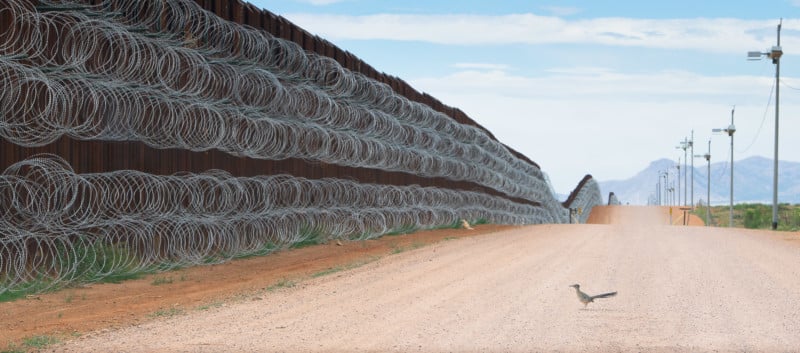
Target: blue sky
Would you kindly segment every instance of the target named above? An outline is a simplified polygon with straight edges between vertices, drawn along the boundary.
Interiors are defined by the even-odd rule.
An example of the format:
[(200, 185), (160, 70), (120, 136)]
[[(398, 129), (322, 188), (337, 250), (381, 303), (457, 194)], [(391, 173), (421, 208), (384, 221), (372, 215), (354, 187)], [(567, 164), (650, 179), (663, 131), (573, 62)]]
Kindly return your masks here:
[[(800, 59), (791, 53), (800, 51), (800, 0), (734, 1), (488, 1), (290, 0), (270, 1), (260, 0), (251, 2), (275, 13), (357, 55), (378, 70), (395, 75), (452, 106), (459, 107), (503, 141), (540, 164), (558, 193), (569, 193), (586, 173), (601, 181), (627, 179), (656, 159), (667, 158), (683, 163), (684, 152), (675, 147), (694, 130), (696, 155), (706, 153), (708, 139), (712, 140), (712, 162), (730, 159), (729, 137), (710, 133), (713, 128), (727, 128), (735, 104), (735, 160), (757, 155), (772, 158), (774, 139), (774, 66), (769, 60), (746, 61), (747, 51), (765, 51), (776, 43), (776, 26), (782, 17), (781, 43), (784, 51), (781, 66), (780, 160), (800, 161)], [(695, 167), (705, 166), (704, 159), (695, 159)]]

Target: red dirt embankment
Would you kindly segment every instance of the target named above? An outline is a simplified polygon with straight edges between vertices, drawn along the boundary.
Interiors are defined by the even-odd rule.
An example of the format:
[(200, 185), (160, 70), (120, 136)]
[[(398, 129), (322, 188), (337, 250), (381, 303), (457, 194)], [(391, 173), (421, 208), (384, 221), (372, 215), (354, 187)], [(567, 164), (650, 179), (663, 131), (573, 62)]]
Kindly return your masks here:
[(70, 288), (53, 293), (30, 296), (26, 299), (10, 302), (0, 303), (0, 351), (12, 343), (18, 344), (23, 338), (39, 335), (53, 335), (66, 338), (86, 332), (104, 329), (124, 327), (152, 320), (155, 312), (176, 309), (189, 311), (201, 306), (214, 305), (260, 292), (269, 287), (287, 282), (296, 282), (318, 272), (374, 260), (379, 257), (440, 241), (447, 238), (468, 236), (495, 232), (510, 228), (502, 225), (479, 225), (473, 230), (451, 229), (435, 230), (400, 236), (387, 236), (373, 240), (344, 243), (341, 247), (334, 243), (275, 253), (267, 256), (238, 260), (224, 264), (189, 268), (147, 276), (137, 280), (132, 280), (117, 284), (95, 284), (80, 288)]

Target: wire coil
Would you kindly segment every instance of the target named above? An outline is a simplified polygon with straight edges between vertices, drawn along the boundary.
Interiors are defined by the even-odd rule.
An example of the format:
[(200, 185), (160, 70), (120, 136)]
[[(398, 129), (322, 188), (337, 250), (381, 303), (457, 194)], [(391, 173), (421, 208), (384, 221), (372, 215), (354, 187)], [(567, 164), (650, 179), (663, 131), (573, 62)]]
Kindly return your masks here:
[(247, 178), (233, 177), (224, 171), (214, 170), (205, 173), (162, 176), (127, 170), (95, 174), (75, 174), (62, 158), (51, 155), (42, 155), (13, 164), (0, 175), (0, 256), (0, 292), (31, 282), (38, 278), (49, 278), (53, 285), (63, 285), (75, 279), (98, 279), (108, 275), (139, 271), (149, 268), (168, 268), (226, 260), (238, 256), (290, 246), (311, 237), (324, 237), (315, 241), (335, 239), (367, 239), (404, 227), (428, 228), (443, 224), (452, 224), (461, 219), (475, 220), (482, 219), (501, 224), (524, 224), (548, 221), (546, 213), (541, 208), (517, 203), (480, 193), (431, 187), (366, 184), (331, 178), (314, 180), (284, 175), (275, 175)]
[[(182, 148), (196, 151), (216, 148), (233, 154), (265, 159), (302, 158), (343, 165), (409, 172), (426, 176), (473, 181), (515, 197), (543, 200), (549, 197), (537, 167), (515, 158), (506, 148), (475, 127), (458, 124), (446, 115), (396, 94), (386, 85), (345, 69), (332, 59), (305, 52), (297, 45), (260, 31), (221, 20), (190, 1), (109, 2), (83, 11), (59, 11), (43, 12), (14, 10), (13, 21), (30, 26), (29, 40), (2, 45), (7, 54), (23, 55), (33, 65), (23, 65), (12, 59), (1, 59), (3, 98), (13, 102), (35, 97), (47, 105), (6, 105), (0, 135), (22, 146), (43, 146), (65, 134), (77, 139), (138, 140), (158, 148)], [(125, 16), (93, 16), (91, 11), (110, 10)], [(250, 127), (244, 136), (238, 127), (244, 125)], [(298, 136), (298, 140), (277, 139)], [(292, 141), (306, 142), (300, 147)]]
[[(8, 0), (0, 4), (0, 18), (9, 22), (0, 28), (0, 136), (18, 146), (33, 147), (44, 146), (64, 136), (79, 140), (138, 141), (152, 147), (204, 151), (215, 149), (236, 156), (273, 160), (291, 158), (473, 182), (511, 197), (536, 201), (540, 207), (516, 203), (504, 198), (476, 192), (429, 187), (364, 184), (342, 179), (308, 179), (284, 174), (242, 178), (219, 170), (163, 176), (128, 170), (79, 175), (60, 157), (45, 154), (16, 163), (0, 174), (0, 292), (89, 281), (142, 271), (224, 261), (237, 256), (267, 252), (311, 240), (366, 239), (407, 227), (428, 228), (464, 219), (506, 224), (566, 223), (570, 213), (556, 199), (540, 168), (518, 158), (480, 128), (460, 124), (446, 115), (394, 92), (391, 87), (345, 68), (333, 59), (305, 51), (298, 45), (258, 30), (223, 20), (189, 0), (105, 1), (93, 6), (87, 1), (39, 1), (36, 7), (23, 0)], [(591, 179), (579, 191), (569, 207), (589, 208), (601, 202), (598, 185)]]

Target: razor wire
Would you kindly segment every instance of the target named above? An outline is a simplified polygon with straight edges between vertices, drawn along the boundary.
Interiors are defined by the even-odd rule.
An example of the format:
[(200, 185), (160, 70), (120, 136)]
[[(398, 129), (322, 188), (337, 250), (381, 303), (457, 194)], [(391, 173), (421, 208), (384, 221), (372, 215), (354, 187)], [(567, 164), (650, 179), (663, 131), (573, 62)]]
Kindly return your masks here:
[[(463, 125), (425, 105), (398, 95), (389, 86), (343, 68), (335, 60), (304, 51), (296, 44), (261, 31), (222, 20), (191, 1), (106, 1), (95, 7), (80, 1), (40, 2), (39, 8), (21, 0), (9, 0), (0, 5), (0, 17), (11, 21), (0, 28), (0, 136), (20, 146), (43, 146), (65, 135), (80, 140), (139, 141), (156, 148), (177, 148), (195, 151), (217, 149), (233, 155), (264, 159), (299, 158), (354, 167), (363, 167), (474, 182), (512, 196), (538, 201), (543, 207), (525, 205), (480, 193), (427, 187), (362, 184), (339, 179), (310, 180), (286, 175), (236, 178), (222, 171), (164, 176), (128, 171), (78, 175), (59, 157), (47, 156), (16, 163), (0, 177), (0, 291), (23, 288), (45, 277), (53, 287), (151, 268), (166, 268), (219, 261), (247, 254), (267, 252), (298, 243), (323, 231), (328, 238), (370, 238), (404, 226), (429, 227), (464, 219), (513, 224), (567, 222), (568, 213), (551, 194), (539, 168), (519, 159), (479, 128)], [(587, 184), (572, 204), (592, 206), (591, 183)]]
[(565, 206), (568, 209), (580, 209), (581, 211), (578, 215), (578, 223), (586, 223), (594, 206), (601, 205), (603, 201), (599, 185), (594, 178), (590, 178), (585, 182), (581, 188), (577, 190), (577, 194), (570, 204)]
[(41, 284), (43, 279), (52, 286), (62, 286), (77, 281), (95, 281), (112, 275), (225, 261), (234, 257), (285, 248), (313, 237), (318, 241), (337, 239), (369, 239), (403, 227), (428, 228), (465, 219), (472, 221), (481, 219), (500, 224), (525, 224), (553, 222), (547, 212), (540, 207), (516, 203), (503, 198), (480, 193), (431, 187), (364, 184), (348, 180), (329, 178), (313, 180), (285, 175), (250, 177), (234, 177), (223, 171), (215, 170), (200, 174), (186, 173), (163, 176), (128, 170), (91, 174), (75, 174), (65, 160), (53, 155), (39, 155), (14, 164), (0, 174), (0, 292), (20, 289), (31, 283)]
[[(178, 95), (216, 105), (227, 102), (241, 110), (258, 110), (259, 114), (276, 115), (286, 118), (310, 120), (327, 128), (350, 130), (393, 143), (425, 149), (437, 156), (456, 156), (471, 169), (482, 169), (489, 173), (498, 173), (509, 181), (482, 181), (485, 186), (521, 185), (533, 190), (525, 190), (526, 195), (514, 190), (499, 190), (515, 197), (540, 198), (544, 187), (540, 181), (541, 172), (535, 167), (517, 158), (478, 128), (459, 124), (443, 114), (394, 93), (390, 87), (343, 68), (332, 59), (305, 52), (294, 43), (273, 37), (266, 33), (224, 21), (188, 1), (148, 2), (125, 3), (135, 8), (121, 11), (133, 12), (130, 17), (139, 19), (137, 30), (109, 20), (100, 19), (79, 13), (54, 11), (41, 13), (30, 11), (15, 17), (16, 21), (30, 25), (38, 35), (30, 35), (38, 45), (22, 45), (19, 51), (39, 67), (49, 68), (45, 77), (57, 77), (66, 71), (78, 76), (101, 75), (105, 78), (126, 83), (116, 85), (121, 90), (149, 88), (169, 96)], [(237, 56), (221, 56), (233, 43), (222, 48), (187, 49), (184, 42), (141, 33), (142, 16), (137, 6), (152, 7), (167, 6), (156, 12), (179, 25), (160, 26), (168, 28), (192, 28), (195, 32), (179, 32), (194, 38), (222, 38), (210, 43), (237, 38), (240, 49)], [(469, 176), (440, 172), (432, 175), (478, 182)], [(188, 26), (187, 18), (192, 18), (209, 26)], [(46, 136), (42, 141), (24, 141), (20, 144), (42, 144), (54, 136)], [(233, 37), (214, 35), (217, 31), (240, 33)], [(47, 50), (40, 49), (41, 43), (56, 43)]]
[[(264, 159), (302, 158), (344, 165), (414, 173), (419, 175), (473, 181), (514, 196), (541, 199), (536, 187), (547, 187), (544, 182), (527, 186), (517, 184), (505, 174), (491, 168), (492, 164), (473, 148), (455, 148), (444, 146), (437, 150), (429, 145), (408, 145), (346, 129), (337, 129), (303, 120), (263, 115), (251, 110), (163, 94), (159, 91), (132, 87), (124, 82), (92, 80), (70, 75), (40, 74), (35, 70), (0, 59), (0, 87), (4, 88), (1, 98), (3, 102), (0, 135), (20, 146), (37, 146), (52, 142), (64, 134), (76, 139), (127, 140), (140, 141), (157, 148), (178, 148), (196, 151), (216, 149), (236, 155)], [(450, 142), (438, 143), (436, 135), (428, 134), (427, 138), (442, 146)], [(475, 165), (473, 160), (486, 162), (481, 166)], [(34, 99), (42, 104), (29, 104)]]
[[(3, 36), (2, 53), (23, 57), (34, 65), (13, 65), (13, 58), (1, 61), (11, 72), (2, 78), (7, 120), (0, 123), (0, 134), (22, 146), (41, 146), (65, 134), (78, 139), (137, 140), (158, 148), (181, 148), (197, 151), (215, 148), (237, 155), (268, 159), (301, 158), (358, 167), (365, 167), (475, 182), (513, 196), (535, 200), (553, 207), (559, 207), (539, 169), (513, 156), (509, 151), (478, 128), (459, 124), (445, 115), (394, 93), (388, 86), (341, 67), (335, 60), (304, 51), (297, 44), (224, 20), (186, 0), (123, 2), (109, 1), (95, 7), (80, 1), (41, 2), (42, 6), (55, 6), (59, 11), (41, 12), (19, 0), (7, 4), (12, 24)], [(285, 139), (300, 136), (304, 145)], [(30, 104), (31, 96), (44, 103)]]
[(614, 206), (618, 205), (622, 205), (620, 201), (614, 192), (610, 192), (608, 198), (608, 204), (609, 206), (614, 205)]

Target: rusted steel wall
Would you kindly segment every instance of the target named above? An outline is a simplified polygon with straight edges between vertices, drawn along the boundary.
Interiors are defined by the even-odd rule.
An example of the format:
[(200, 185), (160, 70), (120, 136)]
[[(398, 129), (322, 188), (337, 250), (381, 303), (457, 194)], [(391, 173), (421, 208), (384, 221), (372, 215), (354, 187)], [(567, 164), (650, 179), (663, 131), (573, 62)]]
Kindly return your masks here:
[(508, 196), (495, 190), (470, 182), (417, 176), (409, 173), (386, 171), (377, 169), (348, 167), (294, 158), (279, 160), (261, 160), (244, 157), (237, 157), (215, 150), (196, 152), (180, 149), (155, 149), (138, 142), (82, 141), (64, 137), (55, 142), (41, 147), (22, 147), (0, 138), (0, 172), (13, 164), (39, 154), (54, 154), (66, 160), (77, 174), (98, 173), (120, 170), (134, 170), (157, 175), (170, 175), (183, 172), (200, 173), (213, 169), (220, 169), (238, 177), (252, 177), (262, 175), (287, 174), (313, 179), (328, 178), (337, 178), (354, 180), (364, 183), (395, 185), (408, 185), (435, 186), (453, 189), (475, 191), (506, 198), (515, 202), (532, 205), (539, 205), (537, 201)]

